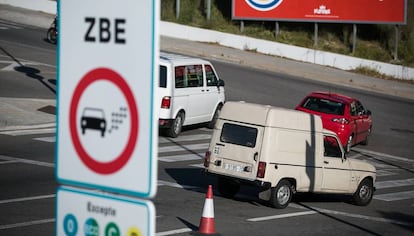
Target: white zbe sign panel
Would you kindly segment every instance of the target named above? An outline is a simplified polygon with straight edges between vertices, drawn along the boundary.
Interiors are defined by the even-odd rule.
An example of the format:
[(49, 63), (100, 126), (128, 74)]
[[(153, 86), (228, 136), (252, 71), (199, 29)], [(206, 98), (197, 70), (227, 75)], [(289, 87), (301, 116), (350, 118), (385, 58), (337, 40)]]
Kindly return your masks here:
[(58, 62), (58, 128), (57, 151), (57, 178), (60, 183), (95, 188), (142, 197), (151, 197), (156, 193), (157, 163), (157, 141), (158, 135), (157, 116), (153, 108), (158, 78), (158, 14), (158, 1), (114, 0), (97, 1), (91, 0), (58, 1), (59, 23)]

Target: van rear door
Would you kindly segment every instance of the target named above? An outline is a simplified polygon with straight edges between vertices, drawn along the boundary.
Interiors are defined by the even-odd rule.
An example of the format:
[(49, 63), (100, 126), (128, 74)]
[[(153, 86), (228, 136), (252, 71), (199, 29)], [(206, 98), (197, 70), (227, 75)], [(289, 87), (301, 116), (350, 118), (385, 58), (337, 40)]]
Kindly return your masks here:
[(218, 127), (222, 127), (221, 132), (219, 137), (214, 137), (215, 141), (214, 147), (211, 154), (212, 162), (209, 167), (209, 171), (229, 176), (232, 176), (244, 179), (253, 180), (256, 178), (257, 168), (261, 147), (264, 127), (222, 120), (218, 120)]

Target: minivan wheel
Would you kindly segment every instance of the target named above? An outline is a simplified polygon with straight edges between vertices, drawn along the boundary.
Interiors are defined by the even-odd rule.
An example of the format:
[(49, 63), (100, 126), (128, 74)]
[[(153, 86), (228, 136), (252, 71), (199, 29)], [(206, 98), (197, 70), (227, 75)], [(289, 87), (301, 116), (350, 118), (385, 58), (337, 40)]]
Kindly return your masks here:
[(220, 112), (222, 107), (220, 104), (216, 109), (212, 119), (208, 124), (207, 127), (211, 129), (213, 129), (217, 121), (220, 114)]
[(287, 180), (281, 180), (276, 187), (271, 188), (271, 192), (270, 203), (273, 207), (278, 209), (282, 209), (286, 208), (289, 204), (292, 198), (293, 193), (292, 192), (292, 187), (291, 183)]
[(168, 130), (168, 136), (171, 137), (175, 138), (176, 137), (181, 133), (182, 127), (184, 120), (184, 114), (181, 112), (179, 112), (173, 122), (171, 126)]
[(218, 183), (218, 189), (221, 195), (224, 197), (228, 198), (232, 198), (236, 195), (240, 188), (240, 185), (234, 181), (230, 180), (226, 178), (219, 178)]
[(364, 179), (360, 184), (357, 189), (353, 196), (353, 203), (356, 205), (360, 206), (364, 206), (368, 205), (371, 201), (373, 197), (374, 190), (373, 183), (371, 179)]

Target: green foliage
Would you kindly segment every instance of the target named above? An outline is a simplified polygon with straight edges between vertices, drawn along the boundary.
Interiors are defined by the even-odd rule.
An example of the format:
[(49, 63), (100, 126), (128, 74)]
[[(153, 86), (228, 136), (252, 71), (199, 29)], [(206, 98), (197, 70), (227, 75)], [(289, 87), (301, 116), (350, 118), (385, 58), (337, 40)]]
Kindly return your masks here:
[(360, 41), (358, 45), (357, 43), (356, 50), (354, 56), (368, 59), (372, 60), (388, 62), (392, 61), (392, 57), (391, 56), (387, 51), (382, 48), (379, 42)]
[[(249, 21), (244, 21), (244, 27), (241, 33), (240, 21), (232, 20), (232, 0), (211, 0), (211, 13), (209, 21), (206, 16), (206, 8), (207, 0), (179, 0), (181, 4), (179, 17), (176, 18), (176, 0), (161, 0), (161, 20), (168, 21), (229, 33), (242, 35), (304, 47), (311, 48), (315, 48), (314, 43), (314, 23), (299, 22), (279, 22), (279, 34), (275, 36), (275, 22)], [(326, 23), (318, 23), (318, 42), (316, 49), (360, 57), (363, 58), (387, 62), (397, 63), (409, 66), (414, 68), (414, 0), (408, 0), (407, 13), (407, 25), (399, 26), (398, 57), (398, 61), (394, 61), (395, 29), (394, 25), (357, 25), (357, 39), (355, 52), (352, 55), (352, 46), (353, 28), (352, 24)]]

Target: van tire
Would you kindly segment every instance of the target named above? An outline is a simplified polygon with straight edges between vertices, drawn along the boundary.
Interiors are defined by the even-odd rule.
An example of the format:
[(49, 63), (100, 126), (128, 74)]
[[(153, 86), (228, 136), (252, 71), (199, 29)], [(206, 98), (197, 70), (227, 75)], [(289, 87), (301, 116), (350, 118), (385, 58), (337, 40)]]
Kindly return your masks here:
[(353, 196), (353, 203), (356, 205), (360, 206), (364, 206), (368, 205), (371, 201), (373, 197), (374, 190), (373, 183), (371, 179), (366, 178), (361, 182)]
[(184, 114), (183, 112), (179, 112), (176, 117), (173, 121), (171, 127), (167, 130), (167, 134), (169, 137), (176, 138), (181, 133), (182, 127), (184, 120)]
[(280, 181), (276, 187), (272, 187), (271, 190), (271, 194), (269, 202), (273, 207), (278, 209), (282, 209), (286, 208), (289, 204), (292, 198), (293, 193), (292, 190), (292, 185), (288, 180), (284, 179)]
[(219, 178), (218, 183), (218, 189), (220, 194), (224, 197), (228, 198), (232, 198), (236, 195), (240, 188), (240, 185), (234, 181), (230, 180), (226, 178)]
[(213, 116), (211, 121), (209, 122), (207, 126), (209, 129), (213, 129), (217, 121), (220, 114), (221, 108), (222, 110), (222, 106), (223, 105), (219, 104), (216, 109)]

